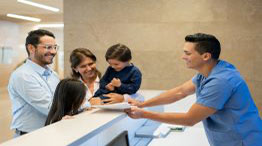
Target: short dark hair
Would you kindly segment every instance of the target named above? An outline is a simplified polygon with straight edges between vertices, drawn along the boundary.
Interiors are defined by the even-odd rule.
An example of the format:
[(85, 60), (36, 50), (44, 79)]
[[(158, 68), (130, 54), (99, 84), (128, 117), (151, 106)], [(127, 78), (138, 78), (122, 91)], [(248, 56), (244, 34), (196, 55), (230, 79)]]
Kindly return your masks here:
[(211, 54), (212, 59), (217, 60), (219, 59), (219, 57), (221, 50), (220, 42), (218, 40), (215, 36), (208, 34), (201, 33), (197, 33), (192, 35), (188, 35), (185, 37), (185, 41), (188, 42), (190, 42), (197, 43), (196, 47), (196, 51), (200, 54), (206, 53), (207, 52)]
[[(92, 61), (96, 62), (96, 57), (89, 49), (85, 48), (77, 48), (73, 50), (70, 55), (71, 70), (72, 70), (71, 76), (74, 78), (79, 79), (77, 78), (81, 77), (80, 73), (75, 71), (74, 68), (76, 68), (84, 59), (86, 57), (90, 58)], [(96, 72), (99, 78), (100, 76), (101, 78), (101, 73), (96, 68)]]
[(61, 80), (57, 86), (55, 92), (51, 108), (48, 115), (45, 125), (48, 125), (56, 122), (60, 120), (66, 115), (72, 115), (70, 116), (77, 114), (79, 109), (81, 106), (85, 98), (87, 89), (85, 85), (80, 81), (76, 79), (68, 78)]
[(28, 50), (27, 45), (30, 44), (36, 47), (40, 42), (40, 38), (47, 35), (48, 36), (55, 38), (54, 34), (51, 32), (46, 30), (40, 29), (36, 30), (34, 30), (29, 32), (27, 38), (26, 37), (26, 41), (25, 45), (28, 56), (30, 55)]
[(126, 62), (131, 60), (132, 58), (131, 54), (131, 50), (126, 46), (122, 44), (118, 44), (114, 45), (109, 48), (108, 49), (105, 55), (106, 60), (108, 61), (110, 59), (114, 59), (118, 60), (122, 62)]

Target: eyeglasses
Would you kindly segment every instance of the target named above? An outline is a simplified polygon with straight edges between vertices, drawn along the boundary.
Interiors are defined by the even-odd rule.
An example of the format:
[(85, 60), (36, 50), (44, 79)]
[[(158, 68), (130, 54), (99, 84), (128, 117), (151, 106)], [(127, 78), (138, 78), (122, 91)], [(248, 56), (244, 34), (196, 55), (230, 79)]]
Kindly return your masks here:
[(50, 49), (58, 50), (59, 48), (59, 46), (57, 45), (50, 45), (44, 44), (40, 44), (37, 46), (41, 46), (47, 50), (52, 50)]

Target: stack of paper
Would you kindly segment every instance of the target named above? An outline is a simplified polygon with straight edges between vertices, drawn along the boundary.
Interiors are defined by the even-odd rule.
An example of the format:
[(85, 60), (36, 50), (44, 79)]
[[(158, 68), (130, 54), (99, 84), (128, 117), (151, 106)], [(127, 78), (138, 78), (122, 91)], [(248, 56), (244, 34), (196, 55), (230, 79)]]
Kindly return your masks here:
[(100, 108), (103, 109), (118, 110), (122, 110), (131, 108), (131, 105), (126, 102), (122, 102), (122, 103), (111, 104), (97, 105), (92, 105), (92, 107)]

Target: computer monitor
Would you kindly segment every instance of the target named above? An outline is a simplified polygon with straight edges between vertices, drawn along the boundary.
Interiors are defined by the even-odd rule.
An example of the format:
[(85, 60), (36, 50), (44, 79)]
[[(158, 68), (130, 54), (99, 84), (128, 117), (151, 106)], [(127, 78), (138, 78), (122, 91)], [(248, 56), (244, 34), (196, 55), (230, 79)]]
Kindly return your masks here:
[(117, 136), (110, 142), (105, 146), (129, 146), (128, 133), (127, 131), (124, 131)]

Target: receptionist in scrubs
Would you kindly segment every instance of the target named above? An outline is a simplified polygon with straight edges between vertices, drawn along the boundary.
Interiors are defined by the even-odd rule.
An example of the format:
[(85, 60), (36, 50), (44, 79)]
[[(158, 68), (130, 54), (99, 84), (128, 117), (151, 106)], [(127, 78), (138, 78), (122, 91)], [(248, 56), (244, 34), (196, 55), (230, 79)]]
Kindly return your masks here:
[[(262, 122), (257, 108), (252, 98), (247, 85), (237, 69), (231, 64), (225, 61), (219, 59), (220, 51), (220, 43), (216, 37), (210, 34), (198, 33), (196, 34), (185, 36), (184, 54), (181, 59), (185, 60), (187, 67), (199, 72), (190, 80), (179, 86), (169, 90), (155, 97), (143, 102), (140, 102), (129, 98), (130, 103), (137, 106), (125, 111), (131, 118), (146, 118), (162, 122), (190, 126), (202, 121), (203, 123), (208, 140), (211, 146), (262, 146)], [(146, 107), (173, 103), (195, 93), (196, 95), (196, 101), (186, 113), (162, 113), (144, 110), (141, 108)]]

